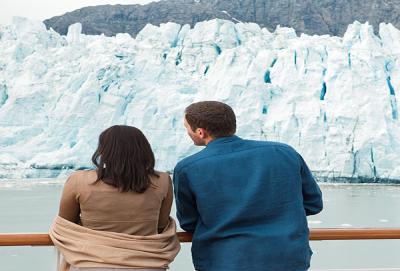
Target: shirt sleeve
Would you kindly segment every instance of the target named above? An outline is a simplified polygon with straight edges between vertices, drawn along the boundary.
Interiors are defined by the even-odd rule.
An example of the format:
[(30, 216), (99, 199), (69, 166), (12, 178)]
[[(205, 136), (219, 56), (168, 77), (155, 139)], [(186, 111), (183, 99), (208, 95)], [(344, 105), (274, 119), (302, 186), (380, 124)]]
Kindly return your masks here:
[(80, 206), (77, 197), (76, 184), (76, 180), (73, 174), (67, 180), (64, 185), (62, 196), (60, 202), (59, 212), (59, 216), (65, 219), (75, 223), (78, 223), (80, 219)]
[(303, 201), (303, 205), (307, 216), (312, 215), (318, 214), (323, 208), (322, 193), (316, 181), (308, 167), (303, 158), (299, 155), (300, 156), (301, 170), (302, 187)]
[(195, 230), (199, 217), (195, 197), (191, 190), (187, 179), (182, 171), (179, 171), (175, 168), (173, 177), (174, 189), (176, 206), (177, 216), (181, 228), (185, 231), (193, 233)]
[(172, 181), (169, 175), (168, 176), (168, 190), (166, 195), (162, 202), (161, 208), (160, 210), (158, 226), (158, 231), (160, 232), (168, 225), (173, 199), (173, 194)]

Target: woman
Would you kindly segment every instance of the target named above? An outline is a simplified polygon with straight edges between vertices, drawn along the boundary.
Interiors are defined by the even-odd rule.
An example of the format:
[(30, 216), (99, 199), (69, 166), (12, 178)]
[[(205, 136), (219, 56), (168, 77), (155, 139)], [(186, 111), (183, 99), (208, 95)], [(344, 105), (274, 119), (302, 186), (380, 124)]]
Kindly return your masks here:
[(147, 271), (154, 271), (165, 270), (178, 252), (180, 247), (176, 234), (175, 222), (169, 217), (173, 196), (171, 179), (167, 173), (154, 171), (155, 159), (149, 143), (141, 131), (134, 127), (117, 125), (109, 128), (100, 134), (98, 147), (92, 158), (96, 170), (76, 172), (69, 177), (65, 184), (60, 204), (59, 215), (56, 219), (50, 231), (50, 235), (54, 243), (65, 259), (65, 265), (59, 268), (66, 271), (71, 264), (70, 270), (114, 270), (119, 267), (124, 270)]

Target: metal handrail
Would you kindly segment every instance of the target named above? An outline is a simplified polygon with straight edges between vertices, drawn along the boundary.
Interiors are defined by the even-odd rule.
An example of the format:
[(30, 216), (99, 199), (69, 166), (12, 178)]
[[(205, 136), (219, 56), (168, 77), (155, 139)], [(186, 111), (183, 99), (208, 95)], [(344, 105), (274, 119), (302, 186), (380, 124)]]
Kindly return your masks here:
[[(344, 228), (312, 228), (310, 231), (310, 240), (316, 241), (329, 240), (363, 240), (386, 239), (400, 239), (400, 228), (350, 228), (352, 229)], [(0, 246), (52, 246), (53, 244), (48, 234), (42, 233), (8, 233), (6, 234), (0, 234)], [(178, 232), (177, 234), (180, 242), (192, 242), (192, 234), (185, 232)]]

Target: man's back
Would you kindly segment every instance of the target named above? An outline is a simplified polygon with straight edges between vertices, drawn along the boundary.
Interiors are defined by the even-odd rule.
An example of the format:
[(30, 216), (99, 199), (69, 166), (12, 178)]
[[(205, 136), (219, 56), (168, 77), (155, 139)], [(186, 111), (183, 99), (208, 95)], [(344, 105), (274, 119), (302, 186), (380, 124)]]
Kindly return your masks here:
[(309, 266), (311, 251), (308, 244), (308, 231), (306, 215), (318, 213), (322, 208), (321, 193), (306, 165), (300, 155), (289, 146), (277, 143), (243, 140), (235, 136), (216, 139), (210, 142), (204, 150), (181, 161), (175, 168), (174, 179), (178, 218), (183, 229), (194, 233), (192, 248), (194, 266), (201, 271), (278, 270), (306, 270)]

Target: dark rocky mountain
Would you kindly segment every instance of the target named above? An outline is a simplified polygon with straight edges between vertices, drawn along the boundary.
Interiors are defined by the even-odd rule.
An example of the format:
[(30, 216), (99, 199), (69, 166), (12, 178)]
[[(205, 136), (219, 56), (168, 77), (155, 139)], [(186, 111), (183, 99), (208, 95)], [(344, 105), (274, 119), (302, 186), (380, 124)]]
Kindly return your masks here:
[(173, 22), (193, 25), (198, 22), (215, 18), (228, 19), (233, 21), (254, 22), (273, 31), (277, 25), (293, 27), (298, 33), (317, 34), (343, 35), (348, 25), (356, 20), (363, 22), (368, 21), (373, 25), (376, 32), (380, 22), (392, 23), (400, 29), (400, 0), (163, 0), (159, 2), (153, 2), (146, 5), (106, 5), (82, 8), (44, 21), (47, 27), (51, 27), (61, 34), (66, 34), (69, 25), (78, 22), (82, 23), (84, 34), (103, 34), (110, 36), (120, 33), (128, 33), (134, 36), (148, 23), (155, 25), (167, 22)]

